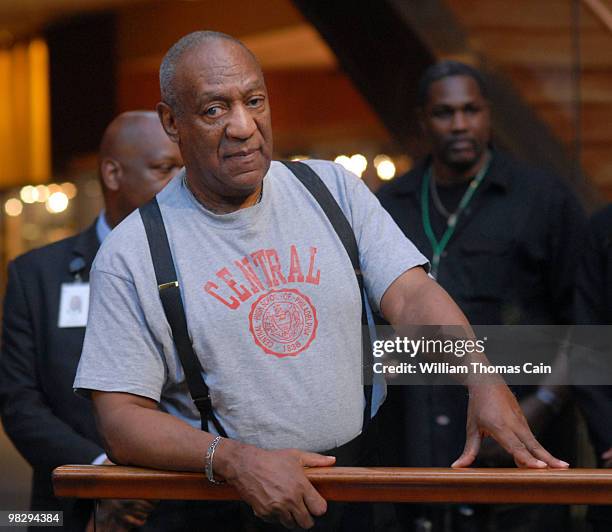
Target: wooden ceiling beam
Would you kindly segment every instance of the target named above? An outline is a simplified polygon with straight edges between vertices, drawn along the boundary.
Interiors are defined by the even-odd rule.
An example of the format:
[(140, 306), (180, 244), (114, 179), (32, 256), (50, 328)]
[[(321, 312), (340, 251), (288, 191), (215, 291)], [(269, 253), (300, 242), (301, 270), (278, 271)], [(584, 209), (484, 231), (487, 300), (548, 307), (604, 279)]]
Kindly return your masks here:
[(388, 1), (378, 1), (374, 10), (370, 0), (337, 0), (333, 2), (322, 0), (292, 0), (302, 13), (317, 29), (333, 50), (341, 67), (351, 78), (356, 86), (396, 139), (405, 146), (413, 145), (418, 129), (414, 112), (416, 101), (416, 81), (428, 65), (434, 61), (434, 55), (398, 16)]

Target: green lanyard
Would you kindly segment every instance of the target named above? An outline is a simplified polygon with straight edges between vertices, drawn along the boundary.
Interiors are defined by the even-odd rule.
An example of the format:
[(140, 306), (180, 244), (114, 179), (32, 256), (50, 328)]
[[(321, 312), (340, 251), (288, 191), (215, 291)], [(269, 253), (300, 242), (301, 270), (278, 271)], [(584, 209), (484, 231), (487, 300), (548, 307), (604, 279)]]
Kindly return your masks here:
[(421, 195), (422, 221), (425, 233), (429, 240), (433, 250), (433, 255), (431, 263), (431, 275), (436, 279), (442, 254), (455, 231), (459, 217), (470, 202), (480, 184), (484, 178), (488, 170), (491, 158), (490, 155), (480, 170), (472, 180), (462, 198), (456, 211), (448, 218), (447, 227), (440, 241), (438, 242), (433, 231), (430, 218), (429, 201), (429, 183), (432, 177), (432, 165), (428, 168), (423, 178)]

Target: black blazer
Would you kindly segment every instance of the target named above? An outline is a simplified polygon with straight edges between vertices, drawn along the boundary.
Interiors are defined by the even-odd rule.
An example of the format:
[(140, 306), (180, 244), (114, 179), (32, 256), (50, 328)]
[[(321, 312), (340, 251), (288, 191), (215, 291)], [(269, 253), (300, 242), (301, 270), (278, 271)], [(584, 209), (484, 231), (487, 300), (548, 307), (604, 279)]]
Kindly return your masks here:
[(88, 464), (103, 452), (100, 438), (96, 430), (90, 402), (74, 394), (73, 384), (86, 328), (58, 328), (58, 315), (62, 283), (74, 282), (74, 275), (70, 273), (69, 265), (77, 256), (84, 260), (83, 280), (88, 281), (90, 268), (99, 246), (95, 223), (89, 229), (75, 236), (29, 252), (19, 257), (8, 265), (8, 282), (4, 304), (0, 368), (0, 411), (5, 432), (33, 469), (31, 508), (35, 510), (64, 510), (64, 530), (83, 530), (92, 507), (84, 501), (60, 500), (53, 496), (50, 473), (55, 467), (65, 464)]

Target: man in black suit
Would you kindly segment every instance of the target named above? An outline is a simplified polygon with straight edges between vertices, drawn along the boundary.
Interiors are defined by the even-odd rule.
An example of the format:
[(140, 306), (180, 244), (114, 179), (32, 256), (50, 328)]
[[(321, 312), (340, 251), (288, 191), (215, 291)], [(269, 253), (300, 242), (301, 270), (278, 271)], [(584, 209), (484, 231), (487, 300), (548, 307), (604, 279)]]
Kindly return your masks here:
[[(65, 530), (83, 530), (91, 516), (91, 506), (82, 502), (58, 499), (53, 496), (50, 471), (63, 464), (108, 463), (94, 421), (91, 404), (73, 393), (73, 383), (82, 347), (87, 316), (90, 267), (102, 240), (126, 216), (161, 190), (182, 165), (179, 149), (169, 140), (153, 112), (136, 111), (121, 114), (113, 120), (104, 133), (99, 152), (99, 172), (106, 208), (88, 229), (75, 236), (26, 253), (9, 263), (8, 282), (4, 304), (3, 327), (0, 367), (0, 411), (5, 431), (16, 447), (33, 468), (31, 510), (63, 510)], [(144, 523), (148, 503), (110, 501), (100, 506), (108, 530), (121, 530)]]

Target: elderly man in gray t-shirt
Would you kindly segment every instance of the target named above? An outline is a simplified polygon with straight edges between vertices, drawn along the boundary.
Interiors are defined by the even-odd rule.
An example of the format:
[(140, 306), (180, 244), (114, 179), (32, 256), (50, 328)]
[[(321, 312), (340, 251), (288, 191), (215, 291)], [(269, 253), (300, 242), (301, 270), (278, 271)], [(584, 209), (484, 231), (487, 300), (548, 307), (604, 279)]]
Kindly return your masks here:
[[(206, 379), (216, 417), (227, 432), (227, 439), (197, 428), (199, 417), (191, 402), (159, 295), (141, 215), (135, 212), (112, 233), (97, 256), (91, 275), (92, 295), (89, 325), (75, 387), (91, 391), (101, 430), (115, 462), (165, 469), (208, 472), (234, 486), (256, 515), (293, 527), (309, 528), (327, 509), (326, 502), (308, 481), (302, 468), (334, 465), (334, 458), (316, 453), (342, 445), (358, 436), (362, 428), (364, 398), (361, 380), (361, 302), (353, 267), (340, 241), (318, 203), (285, 167), (271, 160), (272, 137), (268, 97), (261, 69), (250, 51), (230, 36), (211, 32), (195, 32), (178, 41), (165, 56), (160, 72), (162, 100), (157, 109), (168, 136), (179, 145), (186, 169), (157, 197), (177, 271), (191, 341)], [(335, 164), (312, 160), (308, 165), (320, 176), (349, 222), (359, 247), (359, 262), (370, 304), (394, 325), (435, 324), (470, 326), (453, 301), (426, 273), (427, 262), (399, 230), (363, 184)], [(490, 434), (512, 453), (518, 465), (529, 467), (568, 467), (545, 451), (534, 439), (512, 394), (501, 384), (471, 387), (467, 447), (454, 466), (466, 467), (475, 459), (483, 434)]]

